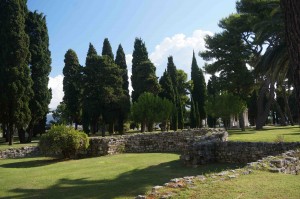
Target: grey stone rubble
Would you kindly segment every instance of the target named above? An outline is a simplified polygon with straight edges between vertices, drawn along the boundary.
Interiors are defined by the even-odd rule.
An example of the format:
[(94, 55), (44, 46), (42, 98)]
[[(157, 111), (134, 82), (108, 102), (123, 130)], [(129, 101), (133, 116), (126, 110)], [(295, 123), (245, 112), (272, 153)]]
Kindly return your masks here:
[(206, 182), (206, 181), (210, 181), (215, 182), (219, 181), (230, 180), (236, 178), (240, 175), (248, 175), (252, 173), (252, 169), (248, 168), (242, 168), (244, 169), (239, 169), (227, 171), (225, 171), (218, 173), (214, 173), (206, 175), (188, 176), (181, 178), (176, 178), (172, 179), (167, 183), (166, 183), (162, 186), (154, 186), (152, 189), (151, 193), (147, 195), (140, 195), (134, 198), (136, 199), (159, 198), (161, 199), (164, 198), (172, 198), (176, 193), (177, 192), (173, 192), (169, 190), (171, 189), (192, 188), (195, 182), (207, 183)]
[[(108, 155), (112, 155), (122, 153), (136, 153), (159, 152), (181, 152), (185, 150), (194, 142), (206, 142), (210, 141), (221, 142), (227, 140), (228, 134), (226, 131), (219, 129), (191, 129), (193, 130), (188, 130), (173, 132), (145, 133), (141, 133), (129, 135), (116, 136), (102, 137), (90, 137), (90, 145), (88, 149), (84, 151), (79, 152), (79, 157), (101, 156)], [(23, 147), (19, 149), (11, 148), (0, 152), (0, 158), (14, 158), (31, 156), (42, 155), (38, 147)]]
[(299, 174), (300, 170), (300, 160), (299, 162), (300, 154), (300, 150), (298, 149), (296, 150), (291, 150), (281, 154), (280, 156), (269, 156), (255, 162), (248, 163), (248, 168), (250, 168), (260, 170), (267, 170), (271, 172), (279, 173), (292, 174), (296, 175)]
[(26, 147), (16, 148), (11, 148), (4, 150), (0, 151), (0, 159), (10, 158), (14, 158), (27, 157), (40, 155), (40, 151), (38, 147), (32, 146), (24, 146)]

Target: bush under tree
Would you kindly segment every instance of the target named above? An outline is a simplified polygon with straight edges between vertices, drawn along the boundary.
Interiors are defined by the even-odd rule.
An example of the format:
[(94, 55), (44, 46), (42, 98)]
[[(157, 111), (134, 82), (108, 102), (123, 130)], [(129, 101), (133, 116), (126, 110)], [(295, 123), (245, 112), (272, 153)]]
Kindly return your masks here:
[(65, 159), (74, 158), (77, 156), (78, 151), (87, 149), (89, 145), (89, 142), (88, 137), (85, 133), (81, 132), (78, 131), (71, 127), (69, 127), (62, 125), (55, 125), (57, 126), (52, 126), (52, 127), (46, 134), (42, 135), (40, 139), (39, 146), (42, 152), (46, 154), (56, 154), (58, 155), (62, 154)]

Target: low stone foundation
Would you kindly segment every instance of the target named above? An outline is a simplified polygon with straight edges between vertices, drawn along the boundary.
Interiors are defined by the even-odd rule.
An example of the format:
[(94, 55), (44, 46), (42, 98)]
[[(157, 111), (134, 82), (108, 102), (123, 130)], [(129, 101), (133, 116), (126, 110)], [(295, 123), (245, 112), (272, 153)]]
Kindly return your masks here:
[[(101, 137), (92, 137), (88, 139), (90, 144), (87, 150), (79, 152), (79, 157), (102, 156), (106, 155), (110, 155), (122, 153), (139, 153), (162, 152), (176, 152), (181, 153), (189, 147), (192, 143), (197, 142), (223, 142), (227, 140), (228, 134), (226, 131), (218, 129), (193, 129), (195, 130), (172, 132), (146, 133), (140, 133), (136, 134), (119, 136)], [(37, 155), (41, 155), (41, 153), (37, 147), (23, 147), (19, 149), (11, 148), (0, 152), (0, 158), (14, 158), (32, 156)]]
[(247, 163), (255, 161), (271, 155), (274, 156), (278, 155), (286, 151), (298, 148), (300, 148), (300, 142), (284, 143), (277, 143), (255, 142), (212, 142), (202, 143), (198, 142), (191, 145), (185, 150), (181, 156), (181, 160), (183, 161), (185, 165), (190, 165), (195, 166), (208, 163), (215, 162), (240, 163)]
[(39, 148), (34, 146), (26, 146), (28, 147), (15, 148), (11, 148), (1, 151), (0, 152), (0, 159), (9, 158), (16, 158), (25, 157), (36, 156), (41, 154)]

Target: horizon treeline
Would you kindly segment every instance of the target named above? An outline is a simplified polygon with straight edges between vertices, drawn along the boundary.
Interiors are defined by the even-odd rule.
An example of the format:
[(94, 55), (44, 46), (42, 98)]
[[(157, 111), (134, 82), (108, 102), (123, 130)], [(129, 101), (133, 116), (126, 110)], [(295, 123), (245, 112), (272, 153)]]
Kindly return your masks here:
[[(153, 130), (154, 121), (161, 123), (161, 128), (167, 130), (174, 130), (181, 129), (190, 124), (193, 128), (202, 126), (202, 121), (205, 117), (204, 106), (206, 91), (205, 79), (202, 71), (198, 66), (193, 53), (192, 81), (187, 81), (187, 74), (183, 71), (176, 68), (172, 56), (168, 57), (168, 63), (165, 71), (163, 75), (160, 79), (156, 76), (156, 68), (149, 58), (146, 46), (141, 38), (136, 38), (134, 44), (131, 81), (133, 90), (131, 96), (129, 93), (129, 82), (128, 71), (126, 63), (125, 54), (121, 45), (119, 44), (115, 58), (109, 40), (105, 38), (103, 44), (101, 56), (98, 54), (94, 46), (90, 42), (87, 54), (85, 66), (81, 66), (74, 50), (70, 49), (66, 52), (65, 56), (63, 72), (64, 77), (63, 84), (64, 95), (63, 100), (54, 113), (54, 117), (61, 123), (74, 124), (76, 129), (78, 124), (82, 124), (84, 132), (91, 133), (102, 132), (102, 136), (105, 136), (105, 132), (108, 127), (108, 133), (113, 134), (116, 130), (120, 134), (124, 134), (124, 123), (129, 120), (136, 122), (135, 126), (138, 126), (137, 122), (141, 124), (141, 132)], [(135, 106), (140, 108), (143, 100), (149, 102), (142, 114), (135, 113), (131, 112), (131, 104), (140, 104)], [(191, 105), (188, 94), (195, 89), (193, 96), (193, 104)], [(193, 112), (191, 115), (187, 109), (192, 106)], [(158, 110), (151, 110), (151, 107), (163, 107)], [(158, 100), (153, 96), (156, 96), (165, 100)], [(191, 116), (193, 122), (188, 124)], [(165, 108), (161, 105), (154, 103), (163, 103)], [(197, 85), (192, 84), (197, 81)], [(143, 95), (143, 99), (138, 99)], [(139, 109), (134, 109), (136, 113)], [(157, 119), (162, 117), (161, 121)]]

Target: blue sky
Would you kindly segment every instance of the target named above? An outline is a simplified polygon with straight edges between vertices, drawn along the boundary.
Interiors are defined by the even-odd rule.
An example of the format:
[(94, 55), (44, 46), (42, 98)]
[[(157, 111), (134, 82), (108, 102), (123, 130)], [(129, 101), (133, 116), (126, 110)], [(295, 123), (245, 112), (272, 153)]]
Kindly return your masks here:
[[(227, 16), (235, 11), (235, 0), (228, 0), (224, 1), (218, 0), (28, 0), (28, 8), (32, 11), (36, 10), (45, 14), (46, 16), (50, 40), (50, 46), (52, 61), (52, 71), (50, 75), (50, 81), (60, 81), (64, 62), (64, 55), (67, 50), (71, 48), (77, 53), (80, 63), (84, 65), (89, 42), (95, 46), (100, 55), (104, 38), (108, 38), (115, 54), (118, 44), (122, 43), (127, 59), (129, 67), (129, 71), (131, 71), (131, 55), (133, 51), (133, 45), (135, 37), (140, 37), (145, 41), (150, 59), (157, 65), (157, 76), (161, 75), (166, 66), (167, 57), (173, 54), (175, 65), (179, 68), (184, 70), (189, 74), (192, 55), (192, 50), (198, 51), (204, 49), (204, 43), (203, 38), (206, 34), (210, 34), (220, 31), (217, 25), (219, 20)], [(50, 85), (56, 89), (60, 89), (60, 91), (52, 93), (56, 99), (55, 106), (61, 97), (61, 89), (56, 87), (61, 87), (60, 82), (55, 82), (56, 86)], [(203, 63), (200, 57), (197, 57), (198, 65), (202, 67)]]

